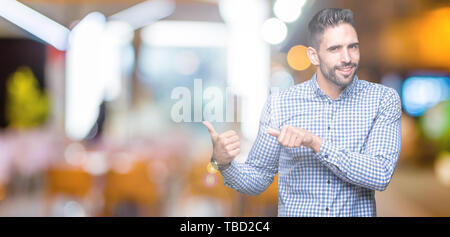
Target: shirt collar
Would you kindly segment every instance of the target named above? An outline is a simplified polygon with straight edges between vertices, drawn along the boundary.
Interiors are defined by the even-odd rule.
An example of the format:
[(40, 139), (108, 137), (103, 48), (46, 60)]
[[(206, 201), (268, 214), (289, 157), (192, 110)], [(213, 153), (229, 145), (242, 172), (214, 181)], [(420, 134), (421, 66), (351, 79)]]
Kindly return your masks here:
[[(357, 89), (358, 83), (359, 85), (359, 80), (357, 75), (355, 75), (352, 81), (344, 90), (339, 97), (339, 99), (342, 99), (349, 96), (356, 94), (358, 90)], [(310, 85), (315, 95), (322, 96), (326, 96), (326, 95), (319, 86), (317, 80), (317, 73), (316, 73), (312, 76), (311, 80)]]

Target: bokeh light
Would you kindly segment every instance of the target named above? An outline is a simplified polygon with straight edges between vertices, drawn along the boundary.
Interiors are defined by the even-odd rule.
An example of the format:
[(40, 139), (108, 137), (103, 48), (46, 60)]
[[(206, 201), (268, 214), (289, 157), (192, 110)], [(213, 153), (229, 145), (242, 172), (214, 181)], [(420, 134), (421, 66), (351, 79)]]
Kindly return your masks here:
[(86, 215), (85, 211), (82, 205), (79, 203), (75, 201), (68, 201), (68, 202), (64, 204), (63, 213), (64, 211), (64, 217), (85, 217)]
[(277, 0), (275, 3), (273, 8), (275, 16), (282, 20), (283, 21), (288, 23), (293, 22), (297, 20), (301, 14), (303, 5), (305, 4), (306, 0)]
[(403, 105), (406, 112), (413, 116), (417, 116), (421, 115), (429, 108), (433, 106), (442, 101), (449, 99), (450, 83), (450, 78), (444, 77), (439, 77), (425, 76), (421, 77), (417, 76), (415, 77), (411, 77), (405, 80), (402, 89)]
[(438, 180), (444, 185), (448, 187), (450, 187), (450, 152), (446, 151), (444, 151), (440, 153), (436, 159), (434, 169), (435, 167), (435, 173)]
[(84, 147), (81, 143), (76, 142), (69, 144), (66, 148), (64, 153), (64, 157), (67, 163), (74, 166), (81, 166), (86, 161), (86, 157), (87, 155)]
[(199, 59), (197, 55), (193, 51), (189, 50), (185, 50), (180, 52), (176, 55), (175, 62), (175, 67), (178, 73), (182, 74), (183, 75), (191, 75), (195, 73), (198, 70), (199, 66)]
[(86, 162), (84, 162), (83, 167), (84, 170), (89, 173), (95, 176), (105, 174), (108, 170), (108, 168), (106, 159), (105, 155), (101, 152), (89, 152), (88, 155)]
[(215, 186), (216, 185), (218, 181), (217, 174), (207, 173), (206, 173), (203, 178), (203, 183), (205, 186), (210, 188)]
[(276, 18), (270, 18), (263, 23), (262, 30), (262, 34), (263, 38), (267, 43), (276, 45), (280, 43), (286, 38), (287, 34), (287, 28), (284, 22)]
[(295, 70), (301, 71), (307, 69), (311, 64), (311, 63), (307, 55), (307, 47), (306, 47), (302, 45), (296, 45), (290, 49), (287, 55), (287, 61), (290, 67), (294, 69)]
[(115, 154), (113, 159), (114, 159), (110, 167), (111, 169), (120, 174), (126, 174), (130, 172), (132, 170), (133, 166), (133, 161), (132, 156), (124, 152), (120, 152), (120, 153)]
[(435, 106), (426, 111), (424, 115), (419, 120), (422, 127), (423, 132), (427, 139), (433, 142), (435, 147), (441, 150), (446, 150), (450, 149), (450, 100), (446, 100), (448, 101), (441, 102)]

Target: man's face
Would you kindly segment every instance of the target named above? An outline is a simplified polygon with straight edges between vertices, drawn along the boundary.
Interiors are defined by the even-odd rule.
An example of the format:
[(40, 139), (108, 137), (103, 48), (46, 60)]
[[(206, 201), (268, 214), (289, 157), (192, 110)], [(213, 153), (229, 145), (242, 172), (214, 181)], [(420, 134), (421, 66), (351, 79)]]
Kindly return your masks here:
[(325, 78), (339, 87), (344, 88), (349, 84), (350, 84), (358, 68), (360, 57), (358, 36), (352, 25), (344, 23), (334, 27), (330, 27), (325, 30), (322, 36), (319, 48), (318, 55), (320, 63), (319, 67), (321, 72)]

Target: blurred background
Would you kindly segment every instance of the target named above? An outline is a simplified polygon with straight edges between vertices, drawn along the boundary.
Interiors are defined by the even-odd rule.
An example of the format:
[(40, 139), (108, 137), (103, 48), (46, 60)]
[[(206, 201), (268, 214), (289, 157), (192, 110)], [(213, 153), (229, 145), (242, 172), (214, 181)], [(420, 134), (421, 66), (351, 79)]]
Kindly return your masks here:
[(201, 124), (201, 120), (211, 120), (219, 132), (234, 128), (240, 134), (242, 151), (236, 160), (244, 162), (257, 132), (259, 116), (267, 95), (275, 89), (281, 89), (309, 80), (315, 71), (306, 56), (307, 23), (318, 10), (329, 7), (350, 8), (354, 13), (361, 47), (360, 79), (383, 84), (397, 90), (402, 100), (402, 151), (396, 171), (386, 191), (376, 193), (378, 216), (450, 216), (450, 2), (439, 0), (381, 0), (371, 1), (345, 0), (22, 0), (0, 0), (0, 216), (277, 216), (277, 179), (261, 196), (253, 197), (244, 195), (224, 186), (220, 174), (209, 165), (212, 146), (208, 132)]

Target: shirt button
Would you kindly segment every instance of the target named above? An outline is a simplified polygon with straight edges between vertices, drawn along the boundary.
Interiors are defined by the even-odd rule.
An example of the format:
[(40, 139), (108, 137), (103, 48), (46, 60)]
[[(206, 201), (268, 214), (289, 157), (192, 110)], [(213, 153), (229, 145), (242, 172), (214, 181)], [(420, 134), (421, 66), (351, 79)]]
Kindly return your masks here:
[(324, 210), (329, 211), (329, 208), (328, 207)]
[(330, 180), (327, 180), (327, 184), (330, 184)]
[(328, 130), (332, 129), (330, 128), (332, 127), (328, 126)]
[(328, 155), (323, 156), (326, 158), (328, 158)]

